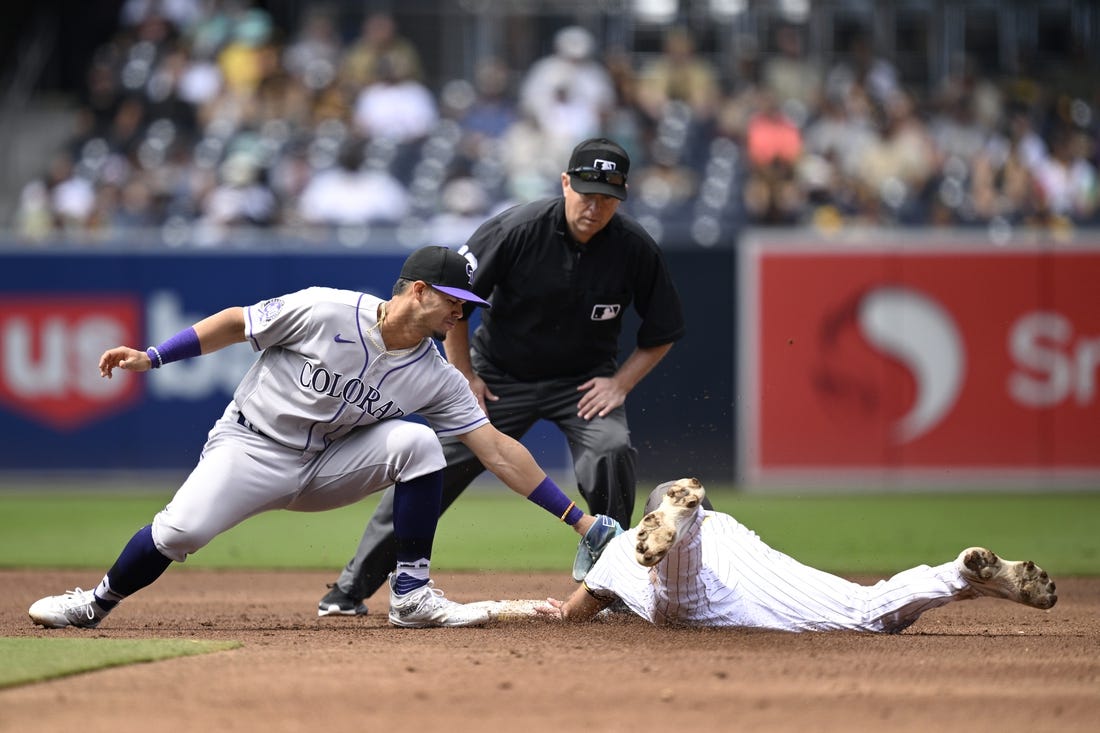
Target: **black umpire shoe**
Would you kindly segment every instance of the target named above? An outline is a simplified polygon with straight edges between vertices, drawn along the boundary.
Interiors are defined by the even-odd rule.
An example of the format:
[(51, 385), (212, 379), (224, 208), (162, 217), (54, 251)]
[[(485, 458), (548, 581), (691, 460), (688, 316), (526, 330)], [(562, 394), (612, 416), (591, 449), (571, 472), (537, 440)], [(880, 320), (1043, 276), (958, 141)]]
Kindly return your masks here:
[(334, 583), (327, 586), (329, 590), (318, 603), (318, 616), (322, 617), (336, 615), (355, 616), (368, 614), (368, 607), (360, 600), (355, 600), (343, 591)]

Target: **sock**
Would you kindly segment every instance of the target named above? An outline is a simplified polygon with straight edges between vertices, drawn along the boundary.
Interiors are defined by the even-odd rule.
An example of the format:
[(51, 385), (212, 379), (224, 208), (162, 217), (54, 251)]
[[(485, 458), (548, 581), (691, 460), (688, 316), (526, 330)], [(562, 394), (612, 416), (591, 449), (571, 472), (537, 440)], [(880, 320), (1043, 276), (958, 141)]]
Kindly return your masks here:
[(395, 571), (394, 592), (401, 596), (428, 583), (430, 576), (430, 560), (422, 558), (414, 562), (398, 562)]
[(442, 510), (442, 471), (437, 471), (406, 481), (396, 482), (394, 495), (393, 516), (396, 551), (395, 592), (402, 594), (426, 584), (429, 578), (431, 551), (440, 514)]
[(164, 571), (173, 562), (158, 551), (153, 541), (151, 525), (146, 525), (132, 537), (94, 592), (96, 602), (105, 612), (109, 612), (120, 602), (133, 593), (153, 583)]

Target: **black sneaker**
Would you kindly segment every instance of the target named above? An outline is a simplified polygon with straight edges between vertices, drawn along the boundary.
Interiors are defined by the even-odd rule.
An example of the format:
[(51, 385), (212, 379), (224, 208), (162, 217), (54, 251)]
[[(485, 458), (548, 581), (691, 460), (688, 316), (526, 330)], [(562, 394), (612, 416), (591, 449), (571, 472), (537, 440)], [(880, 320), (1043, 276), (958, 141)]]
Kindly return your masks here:
[(368, 614), (368, 607), (361, 601), (355, 600), (340, 589), (338, 585), (334, 583), (327, 586), (329, 590), (318, 603), (318, 617), (336, 615), (355, 616)]

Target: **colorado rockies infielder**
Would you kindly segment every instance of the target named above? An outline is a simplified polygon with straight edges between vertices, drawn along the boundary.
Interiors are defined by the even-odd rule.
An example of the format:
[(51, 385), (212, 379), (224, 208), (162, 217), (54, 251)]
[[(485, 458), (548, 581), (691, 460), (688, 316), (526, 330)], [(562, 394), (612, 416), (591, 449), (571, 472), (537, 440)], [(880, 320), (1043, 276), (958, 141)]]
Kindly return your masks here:
[(577, 621), (591, 618), (617, 598), (622, 600), (633, 612), (655, 624), (756, 627), (792, 631), (849, 630), (894, 633), (904, 630), (926, 611), (954, 601), (990, 595), (1046, 610), (1056, 604), (1055, 583), (1034, 562), (1005, 561), (987, 549), (975, 547), (963, 551), (954, 562), (913, 568), (866, 587), (807, 566), (765, 544), (757, 535), (728, 515), (700, 507), (705, 491), (693, 477), (659, 485), (650, 496), (646, 514), (636, 527), (611, 540), (581, 585), (565, 603), (552, 598), (538, 611), (549, 616)]
[[(399, 626), (463, 626), (487, 622), (487, 612), (448, 601), (429, 581), (430, 554), (440, 509), (444, 459), (438, 436), (459, 436), (507, 486), (555, 514), (581, 534), (598, 523), (568, 500), (522, 445), (491, 426), (461, 373), (442, 358), (434, 342), (455, 326), (467, 302), (487, 307), (488, 303), (469, 291), (472, 267), (464, 257), (443, 247), (425, 247), (409, 255), (388, 301), (363, 293), (315, 287), (243, 307), (232, 307), (201, 321), (160, 345), (143, 351), (122, 346), (105, 351), (99, 363), (102, 376), (110, 378), (115, 368), (140, 372), (248, 340), (261, 355), (245, 375), (224, 412), (210, 432), (199, 462), (169, 504), (132, 538), (94, 591), (79, 590), (39, 600), (28, 609), (32, 621), (47, 627), (95, 627), (124, 598), (154, 582), (172, 561), (182, 562), (221, 533), (256, 514), (269, 510), (322, 511), (350, 504), (395, 484), (395, 524), (398, 544), (396, 572), (390, 575), (390, 622)], [(431, 427), (398, 418), (419, 413)]]

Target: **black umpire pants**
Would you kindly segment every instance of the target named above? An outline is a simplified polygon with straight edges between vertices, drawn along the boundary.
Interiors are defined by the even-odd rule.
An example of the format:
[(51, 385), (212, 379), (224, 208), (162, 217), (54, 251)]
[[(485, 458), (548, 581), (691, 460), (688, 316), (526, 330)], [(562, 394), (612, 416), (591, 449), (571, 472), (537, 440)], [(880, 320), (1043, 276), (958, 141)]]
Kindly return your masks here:
[[(587, 421), (577, 416), (577, 404), (582, 395), (576, 387), (594, 376), (607, 376), (611, 373), (604, 369), (582, 377), (519, 383), (482, 362), (474, 362), (478, 373), (499, 400), (487, 402), (488, 417), (498, 430), (520, 441), (540, 418), (553, 422), (565, 435), (573, 460), (577, 487), (591, 514), (604, 514), (612, 517), (624, 527), (630, 526), (635, 503), (636, 451), (631, 445), (625, 406), (621, 406), (606, 416)], [(396, 551), (393, 526), (393, 487), (385, 491), (375, 512), (366, 527), (354, 557), (349, 561), (336, 584), (350, 596), (357, 599), (367, 598), (385, 583), (396, 564)], [(447, 463), (443, 473), (442, 511), (446, 510), (485, 469), (480, 461), (457, 439), (447, 438), (442, 444)]]

